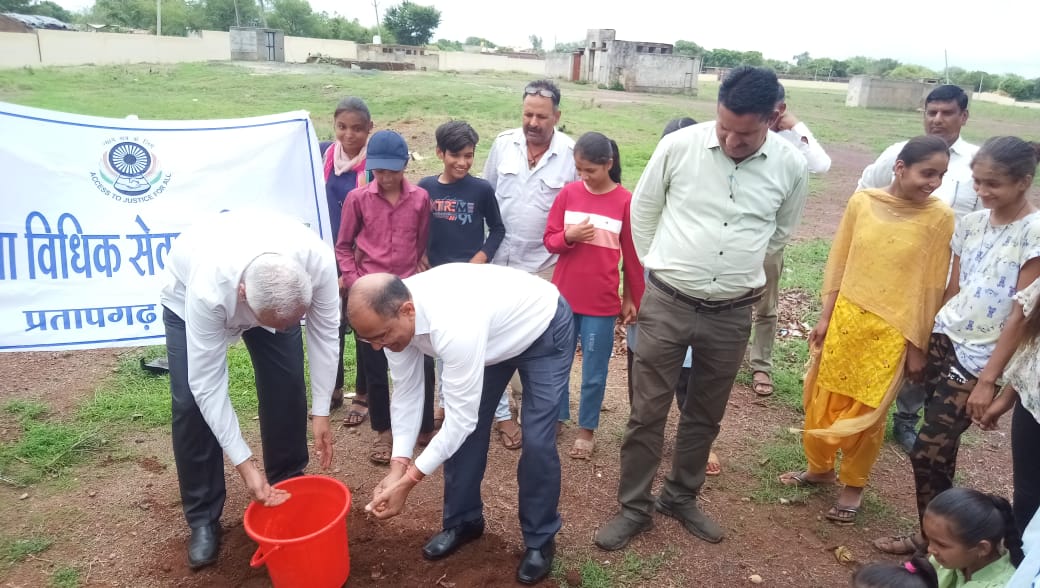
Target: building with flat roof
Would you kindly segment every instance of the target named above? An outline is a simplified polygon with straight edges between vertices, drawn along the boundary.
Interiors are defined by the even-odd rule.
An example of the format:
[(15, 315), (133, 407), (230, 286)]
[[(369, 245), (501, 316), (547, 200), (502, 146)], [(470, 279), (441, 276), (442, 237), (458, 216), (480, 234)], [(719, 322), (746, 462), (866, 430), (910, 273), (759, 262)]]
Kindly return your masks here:
[(597, 84), (609, 88), (639, 92), (697, 94), (701, 58), (675, 54), (673, 45), (666, 43), (617, 40), (615, 29), (588, 29), (584, 49), (569, 53), (552, 53), (546, 56), (546, 75), (551, 77)]

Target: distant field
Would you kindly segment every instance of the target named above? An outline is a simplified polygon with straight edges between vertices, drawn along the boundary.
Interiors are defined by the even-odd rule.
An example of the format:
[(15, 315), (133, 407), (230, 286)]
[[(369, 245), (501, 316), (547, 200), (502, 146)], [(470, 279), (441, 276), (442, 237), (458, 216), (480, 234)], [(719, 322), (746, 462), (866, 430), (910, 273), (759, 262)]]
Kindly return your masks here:
[[(93, 115), (121, 117), (132, 113), (144, 118), (176, 119), (234, 118), (301, 109), (311, 112), (319, 138), (332, 137), (331, 114), (339, 98), (354, 94), (366, 99), (378, 127), (402, 131), (413, 149), (427, 158), (411, 168), (414, 175), (430, 173), (438, 166), (433, 153), (433, 131), (439, 123), (454, 117), (469, 120), (482, 136), (482, 148), (478, 148), (478, 166), (482, 164), (489, 143), (500, 131), (520, 125), (519, 104), (522, 87), (530, 78), (501, 73), (467, 74), (404, 72), (387, 73), (353, 72), (329, 66), (288, 65), (254, 66), (215, 63), (201, 64), (49, 68), (0, 71), (0, 100), (45, 108)], [(637, 94), (596, 89), (590, 85), (562, 83), (563, 96), (561, 128), (573, 137), (595, 129), (617, 140), (621, 149), (626, 184), (634, 183), (654, 147), (666, 120), (685, 114), (701, 121), (713, 118), (718, 82), (702, 82), (698, 98)], [(809, 124), (823, 144), (840, 144), (874, 153), (895, 141), (921, 132), (920, 113), (845, 108), (843, 91), (792, 87), (788, 93), (789, 108)], [(977, 143), (994, 134), (1013, 134), (1040, 139), (1040, 111), (979, 102), (971, 107), (972, 116), (964, 136)]]

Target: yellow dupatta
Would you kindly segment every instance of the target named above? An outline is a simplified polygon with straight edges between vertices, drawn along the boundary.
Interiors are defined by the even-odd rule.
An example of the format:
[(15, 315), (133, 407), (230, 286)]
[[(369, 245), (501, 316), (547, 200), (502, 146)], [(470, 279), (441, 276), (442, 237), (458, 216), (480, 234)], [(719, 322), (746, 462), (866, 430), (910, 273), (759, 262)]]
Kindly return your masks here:
[[(941, 306), (951, 255), (949, 245), (954, 229), (954, 217), (951, 209), (933, 196), (920, 204), (896, 197), (882, 190), (871, 189), (857, 192), (851, 197), (833, 241), (824, 275), (822, 296), (838, 292), (859, 307), (878, 316), (899, 331), (908, 342), (926, 351), (935, 316)], [(855, 418), (840, 420), (827, 429), (804, 430), (809, 435), (841, 437), (857, 434), (873, 426), (885, 416), (904, 380), (905, 349), (897, 372), (875, 411)], [(815, 391), (820, 359), (819, 349), (813, 349), (803, 387), (803, 403), (810, 402)]]

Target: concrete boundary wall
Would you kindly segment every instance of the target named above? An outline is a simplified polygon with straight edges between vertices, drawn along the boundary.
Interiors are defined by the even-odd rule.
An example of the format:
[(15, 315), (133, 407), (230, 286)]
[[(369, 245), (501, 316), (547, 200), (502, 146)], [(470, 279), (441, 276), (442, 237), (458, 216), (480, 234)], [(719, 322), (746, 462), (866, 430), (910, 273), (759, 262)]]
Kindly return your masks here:
[(42, 30), (37, 30), (35, 35), (39, 41), (39, 57), (41, 66), (56, 66), (92, 64), (155, 63), (171, 63), (219, 60), (230, 60), (229, 33), (206, 31), (199, 37), (183, 37)]
[(305, 63), (310, 55), (320, 54), (327, 57), (349, 60), (358, 60), (358, 46), (356, 42), (339, 40), (293, 37), (287, 35), (284, 39), (285, 43), (285, 61), (292, 63)]
[[(103, 65), (131, 63), (168, 63), (231, 60), (231, 45), (229, 32), (203, 31), (199, 36), (187, 37), (39, 30), (32, 33), (0, 33), (0, 68), (84, 65), (88, 64)], [(517, 71), (537, 76), (545, 76), (545, 61), (541, 59), (523, 59), (499, 55), (431, 51), (422, 56), (407, 56), (394, 59), (407, 61), (412, 57), (420, 67), (432, 70), (478, 71), (482, 70)], [(284, 41), (285, 62), (304, 63), (308, 57), (317, 54), (347, 60), (360, 59), (358, 44), (350, 41), (285, 36)]]
[(468, 72), (484, 70), (503, 71), (514, 71), (526, 73), (541, 77), (546, 76), (546, 61), (542, 59), (530, 59), (518, 58), (500, 55), (459, 52), (439, 52), (439, 69), (443, 71), (448, 70), (463, 72)]
[(41, 65), (39, 46), (37, 36), (33, 34), (0, 32), (0, 68), (17, 68), (27, 66), (36, 67)]

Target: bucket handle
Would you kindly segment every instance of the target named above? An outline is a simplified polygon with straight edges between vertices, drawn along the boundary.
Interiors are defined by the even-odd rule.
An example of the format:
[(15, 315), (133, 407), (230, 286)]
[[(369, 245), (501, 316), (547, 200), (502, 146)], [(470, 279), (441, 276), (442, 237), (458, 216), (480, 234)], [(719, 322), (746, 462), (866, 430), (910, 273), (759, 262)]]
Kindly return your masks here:
[(268, 558), (282, 547), (281, 545), (274, 545), (270, 550), (265, 553), (262, 553), (263, 546), (258, 547), (256, 551), (253, 555), (250, 561), (250, 566), (253, 568), (258, 568), (264, 565)]

